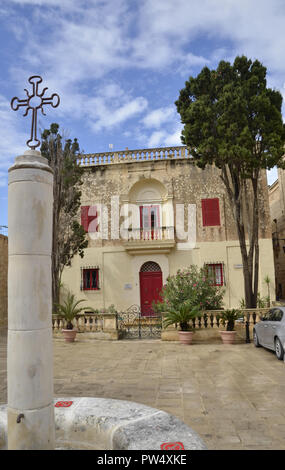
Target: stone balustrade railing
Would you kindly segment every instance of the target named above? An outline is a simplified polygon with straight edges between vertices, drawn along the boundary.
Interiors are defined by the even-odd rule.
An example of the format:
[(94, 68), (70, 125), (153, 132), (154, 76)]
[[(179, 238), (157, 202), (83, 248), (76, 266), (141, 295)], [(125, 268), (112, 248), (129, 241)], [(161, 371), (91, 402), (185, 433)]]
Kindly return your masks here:
[[(91, 313), (85, 312), (84, 314), (80, 314), (75, 317), (72, 323), (79, 333), (99, 333), (98, 337), (104, 339), (118, 339), (117, 313), (107, 313), (103, 312), (99, 313)], [(62, 329), (66, 327), (66, 323), (67, 323), (61, 315), (53, 315), (52, 320), (52, 326), (54, 334), (60, 333)]]
[(155, 228), (134, 228), (126, 230), (127, 238), (130, 242), (132, 240), (139, 241), (163, 240), (174, 240), (174, 227), (157, 227)]
[[(220, 318), (224, 310), (207, 310), (203, 316), (193, 321), (193, 326), (196, 328), (220, 327), (222, 326)], [(268, 308), (259, 308), (255, 309), (237, 309), (241, 312), (240, 319), (236, 320), (236, 324), (245, 325), (247, 321), (250, 326), (252, 326), (260, 320), (261, 316), (268, 312)]]
[[(79, 333), (91, 334), (92, 338), (96, 336), (100, 339), (119, 339), (121, 336), (120, 331), (122, 327), (122, 323), (118, 323), (118, 313), (108, 313), (104, 312), (98, 313), (90, 313), (86, 312), (83, 314), (77, 315), (73, 322), (74, 327), (78, 330)], [(248, 326), (251, 335), (253, 325), (261, 320), (261, 316), (268, 312), (268, 308), (258, 308), (256, 309), (239, 309), (241, 316), (236, 322), (235, 328), (239, 333), (240, 337), (245, 339), (246, 335), (246, 326)], [(205, 311), (202, 316), (192, 321), (192, 325), (196, 331), (215, 330), (224, 328), (221, 322), (221, 316), (224, 310), (211, 310)], [(52, 322), (53, 332), (56, 336), (66, 326), (66, 322), (61, 315), (53, 315)], [(178, 331), (178, 325), (174, 325), (164, 328), (162, 322), (162, 339), (173, 340), (177, 340), (176, 335), (171, 334)], [(140, 324), (142, 321), (149, 322), (148, 317), (140, 317)], [(132, 325), (137, 324), (135, 316), (132, 320)]]
[(131, 150), (127, 149), (122, 151), (98, 153), (90, 154), (80, 155), (78, 159), (78, 164), (83, 167), (98, 166), (102, 165), (126, 163), (149, 161), (153, 161), (186, 159), (190, 159), (191, 157), (189, 150), (184, 146), (178, 146), (174, 147), (155, 148)]
[[(215, 342), (219, 337), (219, 329), (225, 329), (221, 321), (223, 310), (211, 310), (205, 311), (202, 316), (189, 323), (193, 326), (196, 333), (195, 337), (198, 341), (205, 342)], [(239, 309), (240, 313), (240, 318), (235, 323), (235, 329), (241, 342), (243, 341), (247, 341), (247, 335), (249, 334), (250, 341), (252, 338), (252, 331), (254, 324), (256, 324), (267, 311), (268, 313), (268, 308), (258, 308), (256, 309)], [(179, 325), (172, 325), (163, 329), (161, 336), (162, 340), (170, 341), (174, 341), (178, 340), (178, 331)]]
[[(221, 320), (221, 316), (224, 310), (211, 310), (205, 311), (202, 316), (191, 321), (194, 328), (211, 328), (218, 327), (216, 328), (222, 327)], [(265, 313), (268, 312), (268, 308), (257, 308), (255, 309), (237, 309), (241, 312), (240, 318), (236, 321), (236, 325), (240, 325), (244, 326), (247, 322), (251, 327), (258, 322)]]

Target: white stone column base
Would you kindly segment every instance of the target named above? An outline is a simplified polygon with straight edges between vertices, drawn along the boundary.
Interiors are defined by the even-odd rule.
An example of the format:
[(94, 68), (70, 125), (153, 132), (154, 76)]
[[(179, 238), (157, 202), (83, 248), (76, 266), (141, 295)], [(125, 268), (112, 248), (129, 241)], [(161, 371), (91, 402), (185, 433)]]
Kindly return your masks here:
[[(41, 409), (29, 410), (18, 410), (11, 408), (7, 408), (7, 413), (9, 433), (8, 450), (52, 450), (54, 447), (55, 436), (54, 421), (54, 405), (52, 402), (49, 406)], [(17, 422), (17, 418), (22, 414), (25, 416), (20, 419), (20, 422)]]

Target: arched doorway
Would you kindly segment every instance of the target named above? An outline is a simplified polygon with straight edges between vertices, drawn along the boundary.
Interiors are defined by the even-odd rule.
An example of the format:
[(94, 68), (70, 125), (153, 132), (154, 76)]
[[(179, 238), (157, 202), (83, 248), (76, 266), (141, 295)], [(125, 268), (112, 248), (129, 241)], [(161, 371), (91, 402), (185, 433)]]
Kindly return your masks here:
[(154, 262), (150, 261), (143, 264), (140, 270), (140, 289), (141, 311), (142, 316), (150, 316), (154, 314), (152, 303), (161, 300), (160, 294), (162, 287), (162, 272), (160, 266)]

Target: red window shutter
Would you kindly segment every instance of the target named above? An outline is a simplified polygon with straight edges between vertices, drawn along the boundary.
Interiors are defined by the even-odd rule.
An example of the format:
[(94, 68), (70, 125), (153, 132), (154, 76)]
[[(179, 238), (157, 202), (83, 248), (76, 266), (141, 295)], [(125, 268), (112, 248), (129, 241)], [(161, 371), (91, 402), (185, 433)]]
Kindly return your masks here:
[(95, 206), (91, 206), (91, 210), (88, 211), (92, 213), (88, 215), (88, 223), (89, 231), (92, 232), (97, 232), (99, 228), (98, 223), (96, 225), (95, 223), (90, 226), (91, 222), (96, 219), (98, 215), (97, 211), (97, 207)]
[[(96, 206), (87, 206), (81, 206), (81, 224), (86, 232), (90, 231), (95, 232), (93, 231), (98, 231), (98, 225), (97, 223), (96, 230), (94, 230), (95, 226), (93, 223), (91, 227), (90, 226), (91, 222), (95, 219), (97, 218), (97, 210)], [(91, 214), (89, 214), (89, 210), (90, 210)], [(91, 211), (90, 208), (91, 207)]]
[(219, 199), (217, 198), (213, 198), (211, 199), (203, 199), (202, 202), (202, 210), (203, 226), (219, 226), (220, 224), (220, 216), (219, 203)]
[(88, 232), (88, 227), (89, 223), (88, 219), (88, 215), (89, 207), (91, 206), (81, 206), (81, 224), (86, 232)]
[(139, 207), (140, 211), (140, 227), (142, 230), (143, 226), (143, 206), (141, 206)]

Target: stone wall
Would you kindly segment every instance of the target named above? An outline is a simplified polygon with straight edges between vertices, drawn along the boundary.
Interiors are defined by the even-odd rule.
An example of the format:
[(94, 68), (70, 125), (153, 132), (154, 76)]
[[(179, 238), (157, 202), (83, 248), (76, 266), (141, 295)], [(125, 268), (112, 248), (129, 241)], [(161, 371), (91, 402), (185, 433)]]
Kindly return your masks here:
[(8, 324), (8, 312), (7, 291), (7, 285), (8, 263), (8, 238), (5, 236), (0, 234), (0, 328), (7, 328)]
[[(182, 160), (175, 160), (149, 161), (108, 165), (101, 165), (85, 168), (82, 188), (82, 205), (92, 205), (96, 203), (105, 204), (108, 208), (109, 218), (111, 213), (111, 198), (118, 195), (120, 203), (131, 202), (129, 195), (130, 191), (134, 185), (152, 180), (160, 182), (165, 187), (165, 199), (172, 200), (175, 209), (176, 204), (196, 204), (197, 210), (197, 242), (209, 242), (231, 240), (237, 240), (237, 234), (233, 214), (225, 188), (220, 176), (220, 170), (213, 166), (209, 166), (203, 170), (194, 165), (189, 158)], [(259, 199), (260, 211), (260, 238), (271, 238), (271, 227), (266, 174), (264, 170), (260, 179), (260, 195)], [(217, 227), (203, 227), (202, 220), (201, 199), (219, 197), (220, 203), (221, 225)], [(103, 240), (100, 244), (107, 245), (114, 245), (114, 241)], [(187, 227), (186, 218), (187, 214), (185, 210), (185, 226)], [(109, 239), (110, 235), (110, 222), (109, 224)]]
[(285, 171), (281, 169), (278, 169), (278, 179), (269, 187), (269, 198), (273, 244), (274, 258), (276, 293), (278, 299), (285, 299), (285, 253), (283, 247), (285, 247), (285, 205), (284, 201), (285, 187)]

